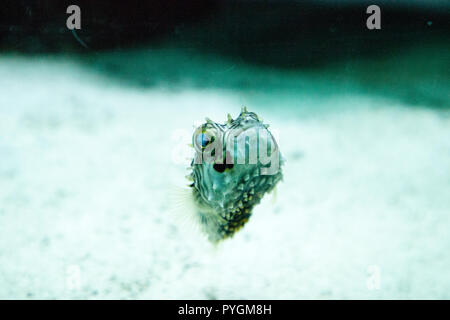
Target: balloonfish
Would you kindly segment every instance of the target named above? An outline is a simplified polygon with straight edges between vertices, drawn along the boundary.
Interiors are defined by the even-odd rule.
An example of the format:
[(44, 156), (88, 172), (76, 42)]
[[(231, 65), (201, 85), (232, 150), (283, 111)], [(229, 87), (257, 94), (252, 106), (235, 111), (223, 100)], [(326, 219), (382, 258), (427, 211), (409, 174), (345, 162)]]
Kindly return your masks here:
[(277, 143), (268, 128), (254, 112), (250, 112), (244, 107), (238, 117), (233, 120), (228, 113), (228, 119), (225, 124), (216, 123), (209, 119), (195, 130), (192, 139), (192, 145), (195, 151), (190, 167), (191, 171), (187, 178), (191, 181), (190, 185), (195, 207), (196, 215), (203, 230), (211, 242), (216, 242), (234, 235), (249, 219), (255, 206), (260, 203), (265, 194), (273, 190), (276, 185), (282, 178), (281, 167), (284, 161), (279, 151)]

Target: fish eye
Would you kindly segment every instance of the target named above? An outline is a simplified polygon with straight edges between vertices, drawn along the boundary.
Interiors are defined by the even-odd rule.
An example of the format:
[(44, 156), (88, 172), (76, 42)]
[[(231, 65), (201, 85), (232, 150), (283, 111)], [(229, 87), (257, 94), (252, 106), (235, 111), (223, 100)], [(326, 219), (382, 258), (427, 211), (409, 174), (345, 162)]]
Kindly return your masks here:
[(202, 147), (200, 148), (204, 148), (212, 142), (214, 141), (214, 137), (211, 136), (206, 133), (199, 133), (196, 137), (197, 146), (198, 145)]
[(196, 130), (193, 135), (192, 140), (193, 138), (193, 143), (197, 151), (201, 152), (208, 146), (215, 141), (216, 136), (217, 132), (214, 128), (210, 127), (207, 123), (196, 129)]

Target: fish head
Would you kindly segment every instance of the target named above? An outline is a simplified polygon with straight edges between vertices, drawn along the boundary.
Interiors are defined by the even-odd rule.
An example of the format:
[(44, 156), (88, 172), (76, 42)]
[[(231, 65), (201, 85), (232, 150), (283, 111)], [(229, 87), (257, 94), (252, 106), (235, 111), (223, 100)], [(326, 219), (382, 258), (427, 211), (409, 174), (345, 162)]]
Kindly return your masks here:
[(227, 121), (223, 124), (214, 122), (209, 119), (195, 130), (191, 140), (195, 150), (195, 155), (191, 165), (192, 169), (192, 187), (196, 189), (204, 205), (214, 210), (227, 218), (232, 217), (234, 213), (250, 212), (251, 208), (261, 199), (266, 192), (271, 190), (281, 178), (281, 172), (280, 167), (282, 158), (275, 140), (268, 128), (254, 112), (249, 112), (244, 108), (236, 119), (232, 119), (229, 115)]

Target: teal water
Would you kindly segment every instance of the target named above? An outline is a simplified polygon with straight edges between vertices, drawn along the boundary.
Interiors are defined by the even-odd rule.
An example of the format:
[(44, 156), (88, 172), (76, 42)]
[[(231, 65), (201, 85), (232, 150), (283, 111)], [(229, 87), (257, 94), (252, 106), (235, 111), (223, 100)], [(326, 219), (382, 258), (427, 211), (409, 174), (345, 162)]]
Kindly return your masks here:
[[(449, 243), (450, 171), (449, 63), (447, 46), (437, 45), (407, 50), (370, 60), (357, 59), (307, 71), (278, 69), (244, 63), (171, 46), (77, 56), (1, 56), (0, 62), (0, 298), (98, 298), (310, 299), (449, 298), (450, 285), (448, 247)], [(276, 197), (269, 196), (257, 207), (249, 223), (233, 238), (214, 248), (192, 227), (173, 215), (172, 188), (183, 184), (189, 158), (176, 156), (184, 153), (195, 123), (207, 116), (215, 121), (224, 121), (228, 112), (236, 116), (242, 105), (258, 113), (277, 135), (281, 151), (286, 159), (284, 182), (278, 188)], [(188, 216), (188, 205), (180, 209)]]

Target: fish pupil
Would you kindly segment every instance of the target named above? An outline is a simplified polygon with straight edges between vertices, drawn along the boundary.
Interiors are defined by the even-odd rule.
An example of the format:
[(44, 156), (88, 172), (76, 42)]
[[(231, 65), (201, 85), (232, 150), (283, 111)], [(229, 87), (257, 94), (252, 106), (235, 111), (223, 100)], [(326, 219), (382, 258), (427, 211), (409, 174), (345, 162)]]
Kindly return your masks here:
[(203, 148), (207, 146), (211, 141), (210, 137), (207, 135), (203, 133), (202, 133), (197, 136), (197, 141)]

